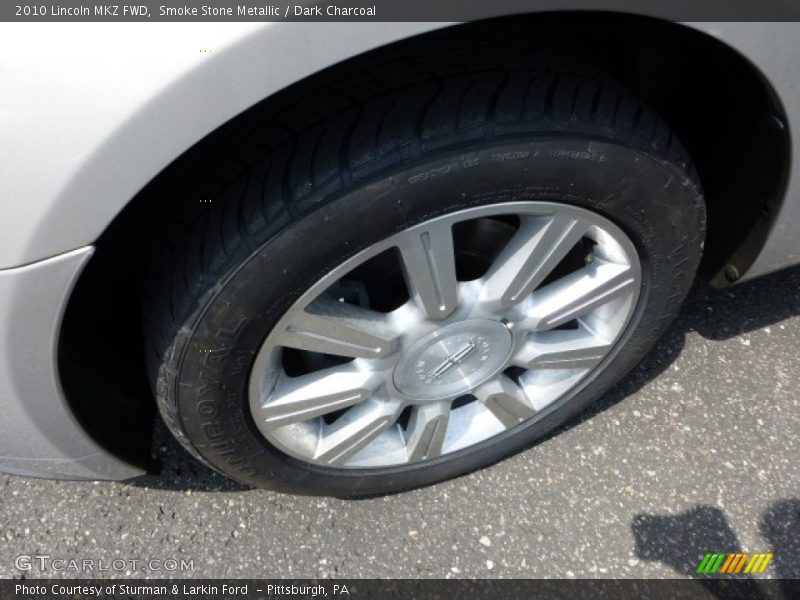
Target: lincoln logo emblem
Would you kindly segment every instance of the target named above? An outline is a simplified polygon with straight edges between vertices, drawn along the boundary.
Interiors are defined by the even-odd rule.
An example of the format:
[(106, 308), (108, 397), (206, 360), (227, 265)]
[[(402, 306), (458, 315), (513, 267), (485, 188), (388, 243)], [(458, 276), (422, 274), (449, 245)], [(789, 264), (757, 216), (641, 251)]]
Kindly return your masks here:
[(428, 379), (435, 379), (440, 377), (451, 368), (461, 362), (477, 348), (476, 342), (472, 341), (466, 344), (454, 353), (450, 355), (438, 366), (428, 373)]

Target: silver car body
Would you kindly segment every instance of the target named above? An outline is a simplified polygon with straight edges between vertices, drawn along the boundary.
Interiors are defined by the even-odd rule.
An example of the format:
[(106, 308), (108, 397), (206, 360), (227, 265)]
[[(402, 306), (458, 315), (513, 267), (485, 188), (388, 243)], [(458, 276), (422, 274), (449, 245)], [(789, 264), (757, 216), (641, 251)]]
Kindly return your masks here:
[[(326, 67), (388, 43), (449, 25), (447, 23), (360, 23), (21, 23), (0, 25), (0, 177), (2, 183), (0, 241), (0, 471), (33, 476), (82, 479), (125, 479), (143, 472), (105, 451), (87, 434), (69, 408), (60, 385), (56, 355), (61, 320), (73, 286), (93, 250), (93, 243), (119, 212), (158, 173), (201, 138), (257, 102)], [(797, 86), (796, 65), (800, 63), (800, 23), (686, 23), (722, 41), (746, 57), (772, 87), (786, 111), (793, 143), (799, 142), (795, 120), (800, 114), (800, 90)], [(800, 158), (794, 155), (790, 164), (786, 195), (764, 246), (743, 280), (800, 262)]]

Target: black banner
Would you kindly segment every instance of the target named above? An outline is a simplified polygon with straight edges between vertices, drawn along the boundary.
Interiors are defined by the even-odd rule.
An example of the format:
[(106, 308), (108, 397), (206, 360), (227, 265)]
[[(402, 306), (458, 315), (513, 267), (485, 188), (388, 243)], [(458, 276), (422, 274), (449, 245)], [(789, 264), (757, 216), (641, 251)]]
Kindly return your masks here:
[(298, 0), (287, 2), (268, 0), (132, 0), (128, 3), (117, 3), (113, 0), (34, 0), (0, 2), (0, 21), (101, 21), (105, 22), (124, 21), (156, 22), (161, 21), (368, 21), (417, 21), (444, 22), (471, 21), (501, 16), (568, 11), (592, 11), (661, 18), (676, 21), (795, 21), (800, 20), (800, 3), (792, 0), (495, 0), (491, 2), (456, 0), (337, 0), (325, 2)]
[(385, 599), (498, 600), (528, 600), (540, 598), (618, 600), (631, 599), (662, 600), (698, 600), (706, 598), (759, 599), (797, 598), (800, 593), (800, 580), (765, 580), (742, 578), (713, 578), (690, 580), (365, 580), (73, 580), (0, 580), (0, 599), (35, 600), (99, 598), (104, 600), (131, 599), (141, 600), (184, 599), (225, 600), (243, 599), (262, 600), (327, 598), (333, 600)]

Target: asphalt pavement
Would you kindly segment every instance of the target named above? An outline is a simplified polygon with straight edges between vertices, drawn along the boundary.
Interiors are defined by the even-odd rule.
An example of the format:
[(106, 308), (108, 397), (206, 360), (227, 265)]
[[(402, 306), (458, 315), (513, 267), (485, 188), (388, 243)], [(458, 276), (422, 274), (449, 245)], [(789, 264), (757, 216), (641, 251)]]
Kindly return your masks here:
[[(164, 466), (162, 473), (130, 482), (55, 482), (0, 475), (0, 577), (84, 576), (279, 577), (691, 577), (704, 552), (771, 552), (775, 556), (762, 577), (800, 577), (800, 269), (796, 268), (724, 291), (697, 284), (676, 324), (638, 368), (585, 415), (537, 446), (490, 468), (445, 483), (406, 493), (362, 500), (298, 497), (242, 488), (194, 462), (161, 430), (155, 448)], [(34, 558), (31, 570), (18, 570), (19, 556), (38, 555), (68, 561), (42, 571)], [(70, 559), (95, 560), (95, 571), (70, 571)], [(144, 568), (130, 561), (171, 561)], [(114, 570), (114, 561), (127, 561), (124, 570)]]

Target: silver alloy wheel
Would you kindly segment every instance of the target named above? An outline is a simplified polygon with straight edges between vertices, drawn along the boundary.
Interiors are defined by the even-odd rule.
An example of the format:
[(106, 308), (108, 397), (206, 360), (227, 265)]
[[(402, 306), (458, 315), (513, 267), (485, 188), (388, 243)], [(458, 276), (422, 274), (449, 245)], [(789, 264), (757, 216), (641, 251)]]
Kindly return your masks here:
[[(413, 226), (358, 253), (321, 279), (297, 300), (268, 335), (256, 358), (250, 378), (250, 407), (256, 425), (269, 442), (291, 456), (313, 464), (339, 468), (372, 468), (407, 464), (446, 455), (502, 434), (515, 426), (543, 416), (601, 364), (621, 336), (638, 302), (642, 271), (635, 248), (623, 231), (604, 217), (582, 208), (547, 202), (513, 202), (460, 210)], [(381, 312), (330, 294), (333, 285), (357, 268), (392, 247), (398, 250), (410, 299), (394, 311)], [(457, 280), (453, 226), (470, 220), (513, 216), (518, 219), (518, 227), (482, 277), (469, 281)], [(282, 358), (285, 348), (342, 357), (338, 364), (295, 376), (287, 375)], [(553, 272), (580, 243), (589, 249), (578, 268), (553, 278)]]

